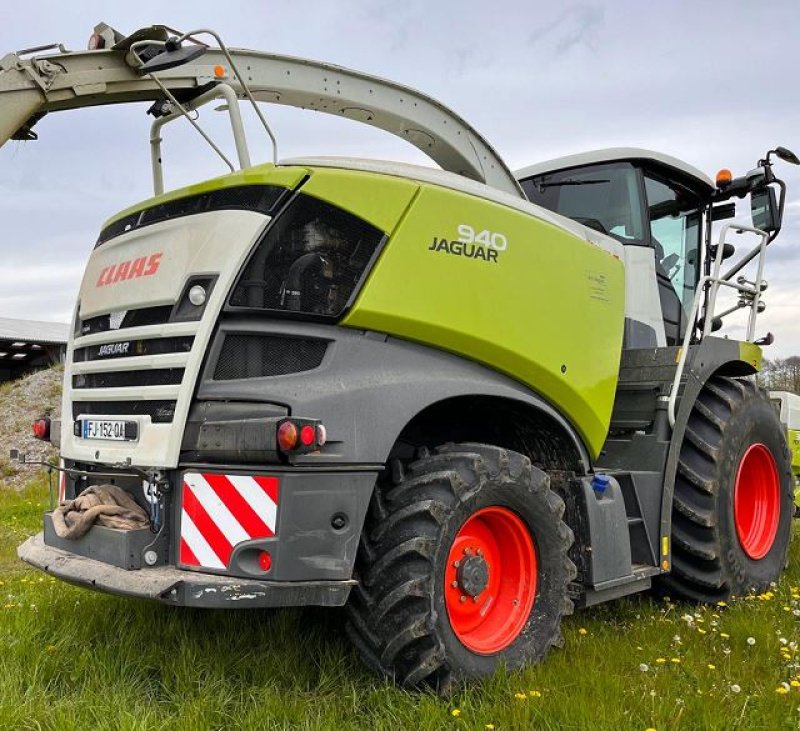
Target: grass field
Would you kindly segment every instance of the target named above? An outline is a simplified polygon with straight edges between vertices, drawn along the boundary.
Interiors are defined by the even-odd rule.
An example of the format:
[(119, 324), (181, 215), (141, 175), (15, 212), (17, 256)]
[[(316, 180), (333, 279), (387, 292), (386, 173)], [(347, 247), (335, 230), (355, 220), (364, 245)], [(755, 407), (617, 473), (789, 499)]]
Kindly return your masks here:
[(739, 598), (726, 607), (701, 607), (641, 596), (577, 614), (565, 621), (565, 648), (553, 652), (544, 664), (515, 674), (502, 673), (447, 700), (400, 690), (364, 671), (343, 633), (341, 613), (329, 610), (239, 611), (191, 611), (106, 596), (71, 587), (25, 567), (15, 559), (14, 546), (38, 529), (46, 500), (46, 487), (42, 481), (19, 493), (0, 490), (0, 727), (10, 729), (171, 728), (446, 729), (800, 729), (800, 526), (796, 521), (790, 568), (782, 582), (765, 596)]

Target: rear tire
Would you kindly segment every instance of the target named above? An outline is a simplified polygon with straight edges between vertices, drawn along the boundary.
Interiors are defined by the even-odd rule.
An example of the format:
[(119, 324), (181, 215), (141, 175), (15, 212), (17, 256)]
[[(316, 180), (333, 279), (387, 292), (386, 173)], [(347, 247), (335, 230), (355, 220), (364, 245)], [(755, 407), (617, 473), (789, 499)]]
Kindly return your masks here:
[(352, 591), (348, 606), (348, 633), (368, 666), (407, 687), (430, 686), (445, 694), (456, 681), (489, 675), (503, 662), (510, 670), (542, 659), (551, 646), (561, 644), (560, 621), (573, 610), (566, 590), (577, 571), (567, 556), (574, 535), (563, 521), (564, 503), (549, 487), (549, 478), (521, 454), (482, 444), (448, 444), (412, 463), (397, 485), (377, 486), (357, 559), (358, 586)]
[(702, 389), (691, 413), (680, 453), (673, 500), (672, 521), (672, 572), (660, 581), (668, 591), (699, 602), (715, 602), (752, 591), (763, 592), (785, 569), (791, 536), (792, 488), (790, 457), (784, 433), (777, 414), (763, 392), (752, 381), (713, 377)]

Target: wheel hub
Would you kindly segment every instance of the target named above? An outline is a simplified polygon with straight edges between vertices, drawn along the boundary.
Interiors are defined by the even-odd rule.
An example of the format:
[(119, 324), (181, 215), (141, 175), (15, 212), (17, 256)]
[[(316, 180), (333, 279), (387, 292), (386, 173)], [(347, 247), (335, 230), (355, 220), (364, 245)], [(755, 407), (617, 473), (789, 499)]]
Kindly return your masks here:
[(487, 561), (481, 556), (475, 555), (468, 557), (461, 561), (456, 573), (456, 578), (459, 588), (466, 594), (472, 597), (476, 597), (484, 591), (489, 581), (489, 567)]
[(776, 464), (771, 452), (763, 443), (751, 444), (742, 457), (737, 472), (734, 485), (734, 519), (738, 538), (743, 551), (751, 560), (759, 560), (768, 554), (774, 543), (777, 534), (780, 515), (780, 480)]
[(445, 605), (452, 630), (465, 647), (475, 653), (489, 655), (502, 651), (518, 638), (530, 617), (536, 596), (538, 569), (537, 552), (530, 529), (516, 513), (505, 507), (490, 506), (478, 510), (467, 519), (457, 533), (450, 548), (444, 574)]

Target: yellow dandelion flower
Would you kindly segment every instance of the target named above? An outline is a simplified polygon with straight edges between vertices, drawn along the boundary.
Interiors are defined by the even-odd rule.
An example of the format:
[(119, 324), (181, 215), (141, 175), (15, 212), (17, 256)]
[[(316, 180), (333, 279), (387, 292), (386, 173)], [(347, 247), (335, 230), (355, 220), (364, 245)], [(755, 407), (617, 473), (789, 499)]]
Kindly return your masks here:
[(784, 695), (789, 693), (789, 691), (786, 687), (782, 686), (778, 686), (780, 687), (776, 688), (775, 692), (781, 695)]
[(532, 697), (538, 698), (542, 697), (542, 693), (540, 691), (536, 690), (530, 690), (529, 692), (529, 696)]
[(527, 700), (528, 696), (524, 693), (517, 692), (516, 694), (515, 692), (515, 698), (521, 701), (523, 700)]
[(718, 601), (717, 604), (717, 606), (723, 608), (727, 606), (727, 603), (724, 601)]
[(707, 631), (701, 628), (698, 628), (697, 630), (699, 634), (706, 634), (707, 632)]
[(658, 664), (662, 664), (666, 663), (666, 659), (662, 657), (660, 657), (656, 659), (656, 663)]
[(581, 627), (580, 629), (579, 627), (578, 633), (583, 636), (587, 634), (587, 630), (585, 628)]
[(495, 727), (495, 725), (490, 723), (486, 724), (485, 724), (484, 728), (488, 731), (494, 731)]
[(795, 688), (800, 688), (800, 680), (794, 679), (790, 681), (790, 685)]
[(709, 670), (716, 670), (716, 666), (714, 664), (710, 663), (706, 665)]
[(681, 663), (681, 659), (676, 657), (675, 658), (671, 658), (671, 660), (670, 661), (675, 664), (679, 664)]
[(451, 710), (451, 715), (454, 717), (459, 717), (461, 714), (461, 710), (457, 708), (455, 708)]
[(55, 645), (50, 644), (45, 647), (46, 651), (50, 653), (55, 652), (57, 648)]
[(721, 638), (727, 639), (731, 636), (727, 633), (721, 632), (720, 635)]

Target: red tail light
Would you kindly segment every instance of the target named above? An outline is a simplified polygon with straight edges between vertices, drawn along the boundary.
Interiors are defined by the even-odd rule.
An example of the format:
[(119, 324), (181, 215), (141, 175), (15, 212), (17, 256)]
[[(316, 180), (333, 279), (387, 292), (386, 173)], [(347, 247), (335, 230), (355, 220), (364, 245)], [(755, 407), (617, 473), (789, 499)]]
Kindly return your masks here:
[(50, 435), (50, 419), (45, 417), (35, 421), (32, 428), (34, 437), (41, 440), (47, 440)]
[(326, 428), (316, 420), (292, 417), (281, 422), (277, 429), (277, 445), (279, 450), (284, 453), (301, 454), (317, 451), (326, 443)]
[(301, 428), (300, 433), (300, 439), (301, 443), (305, 446), (310, 446), (314, 443), (316, 435), (316, 430), (314, 426), (306, 425)]

